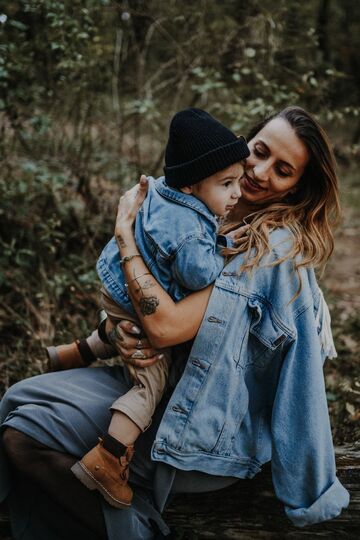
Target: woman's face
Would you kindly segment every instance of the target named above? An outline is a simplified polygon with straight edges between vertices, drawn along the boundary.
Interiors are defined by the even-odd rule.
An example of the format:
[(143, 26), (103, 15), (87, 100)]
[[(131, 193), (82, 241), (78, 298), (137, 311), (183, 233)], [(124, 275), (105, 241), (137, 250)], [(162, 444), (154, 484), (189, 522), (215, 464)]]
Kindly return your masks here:
[(246, 202), (257, 204), (281, 199), (294, 190), (297, 183), (302, 176), (309, 159), (309, 153), (303, 142), (298, 138), (293, 129), (287, 121), (281, 118), (275, 118), (268, 123), (248, 144), (251, 153), (246, 162), (245, 173), (240, 182), (242, 197)]

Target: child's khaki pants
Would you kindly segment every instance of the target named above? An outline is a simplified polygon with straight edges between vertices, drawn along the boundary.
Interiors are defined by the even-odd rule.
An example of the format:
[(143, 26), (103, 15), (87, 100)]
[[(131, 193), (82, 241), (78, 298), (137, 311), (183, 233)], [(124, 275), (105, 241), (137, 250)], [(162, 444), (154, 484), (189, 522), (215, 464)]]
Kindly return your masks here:
[[(112, 404), (111, 409), (119, 411), (127, 415), (142, 431), (146, 430), (149, 426), (156, 407), (162, 397), (166, 387), (171, 359), (170, 348), (162, 351), (164, 355), (163, 359), (159, 360), (153, 365), (145, 368), (131, 367), (130, 374), (133, 369), (140, 384), (135, 385), (124, 395), (120, 397)], [(116, 325), (122, 320), (126, 319), (132, 322), (136, 325), (141, 325), (138, 319), (124, 310), (112, 299), (103, 287), (101, 290), (103, 308), (112, 323)]]

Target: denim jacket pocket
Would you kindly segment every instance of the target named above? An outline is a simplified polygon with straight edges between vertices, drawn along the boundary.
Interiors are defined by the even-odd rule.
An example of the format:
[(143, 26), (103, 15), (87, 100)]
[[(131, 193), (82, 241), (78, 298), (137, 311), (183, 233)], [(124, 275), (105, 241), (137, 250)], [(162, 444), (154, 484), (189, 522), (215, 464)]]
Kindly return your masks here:
[(240, 352), (239, 365), (243, 368), (249, 368), (264, 369), (268, 366), (278, 350), (289, 338), (288, 334), (272, 312), (270, 306), (263, 302), (257, 298), (249, 298), (248, 303), (248, 314), (250, 322), (247, 345)]

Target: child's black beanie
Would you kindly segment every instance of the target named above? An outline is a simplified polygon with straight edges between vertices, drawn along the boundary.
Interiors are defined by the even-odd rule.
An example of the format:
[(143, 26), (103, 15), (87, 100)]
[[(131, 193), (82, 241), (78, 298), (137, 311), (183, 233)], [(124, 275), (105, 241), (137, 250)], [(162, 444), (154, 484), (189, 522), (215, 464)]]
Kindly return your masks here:
[(175, 114), (170, 124), (168, 142), (166, 147), (164, 171), (167, 185), (178, 188), (195, 184), (204, 179), (248, 157), (250, 153), (246, 141), (242, 136), (238, 137), (230, 130), (205, 111), (195, 108), (189, 108)]

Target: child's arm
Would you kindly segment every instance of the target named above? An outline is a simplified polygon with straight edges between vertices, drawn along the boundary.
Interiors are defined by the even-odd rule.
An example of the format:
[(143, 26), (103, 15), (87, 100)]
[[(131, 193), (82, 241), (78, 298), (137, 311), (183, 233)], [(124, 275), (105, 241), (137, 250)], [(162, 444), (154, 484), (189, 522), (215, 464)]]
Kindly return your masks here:
[[(244, 243), (247, 239), (247, 235), (249, 234), (251, 225), (250, 224), (246, 224), (237, 227), (229, 232), (225, 235), (224, 236), (228, 239), (229, 239), (232, 244), (237, 247), (242, 243)], [(231, 246), (227, 246), (225, 247), (229, 247)]]
[(122, 258), (124, 274), (128, 285), (128, 291), (141, 323), (152, 344), (157, 348), (162, 348), (187, 341), (195, 336), (200, 326), (213, 287), (208, 287), (192, 294), (176, 304), (154, 278), (144, 263), (137, 248), (132, 228), (137, 212), (146, 196), (147, 188), (146, 178), (142, 177), (141, 183), (120, 198), (115, 230), (115, 237), (118, 243)]
[(174, 279), (181, 285), (189, 290), (197, 291), (206, 287), (214, 282), (221, 272), (225, 263), (225, 258), (221, 255), (221, 251), (224, 246), (218, 245), (213, 237), (205, 234), (201, 236), (194, 236), (183, 243), (176, 253), (172, 266), (172, 271)]
[(187, 289), (197, 291), (213, 283), (217, 278), (224, 267), (226, 254), (221, 253), (224, 248), (233, 249), (238, 247), (247, 241), (247, 233), (251, 225), (246, 224), (236, 228), (224, 235), (220, 233), (215, 240), (210, 234), (196, 235), (187, 239), (180, 247), (177, 252), (172, 265), (172, 270), (175, 280)]

